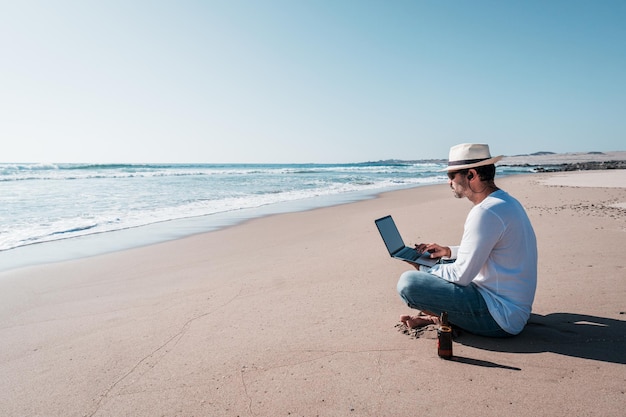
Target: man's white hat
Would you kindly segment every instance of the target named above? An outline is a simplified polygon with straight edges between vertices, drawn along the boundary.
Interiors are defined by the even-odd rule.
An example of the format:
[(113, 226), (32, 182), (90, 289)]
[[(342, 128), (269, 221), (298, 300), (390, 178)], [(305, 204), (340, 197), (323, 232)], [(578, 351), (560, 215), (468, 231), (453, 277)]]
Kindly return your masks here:
[(488, 144), (472, 144), (467, 143), (456, 145), (450, 148), (449, 155), (448, 167), (442, 170), (447, 172), (494, 164), (503, 158), (501, 156), (491, 157)]

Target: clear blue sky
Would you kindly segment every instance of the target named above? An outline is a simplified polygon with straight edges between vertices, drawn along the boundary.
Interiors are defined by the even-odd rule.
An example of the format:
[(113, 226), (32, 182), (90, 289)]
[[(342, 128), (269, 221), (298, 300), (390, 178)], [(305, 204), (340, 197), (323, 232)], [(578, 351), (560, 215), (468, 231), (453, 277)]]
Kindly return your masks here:
[(626, 150), (626, 0), (468, 1), (267, 0), (263, 1), (2, 1), (0, 10), (0, 162), (352, 162), (393, 158), (407, 159), (445, 158), (451, 145), (463, 142), (487, 142), (495, 154), (510, 155), (540, 151), (569, 152)]

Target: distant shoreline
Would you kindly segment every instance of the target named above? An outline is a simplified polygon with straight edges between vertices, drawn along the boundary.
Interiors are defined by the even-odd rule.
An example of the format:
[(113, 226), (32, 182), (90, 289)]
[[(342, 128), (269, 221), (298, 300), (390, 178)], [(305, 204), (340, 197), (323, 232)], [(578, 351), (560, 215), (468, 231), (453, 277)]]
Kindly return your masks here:
[(532, 167), (536, 169), (536, 172), (553, 172), (574, 171), (595, 170), (618, 169), (626, 169), (626, 151), (616, 151), (614, 152), (602, 152), (570, 153), (560, 154), (545, 152), (539, 152), (529, 155), (521, 155), (503, 158), (500, 164), (504, 166), (517, 166)]
[(626, 169), (626, 161), (622, 160), (614, 160), (612, 161), (593, 161), (587, 162), (565, 163), (547, 166), (543, 165), (531, 165), (527, 164), (521, 165), (506, 165), (509, 166), (522, 166), (535, 167), (536, 172), (563, 172), (576, 171), (597, 170), (620, 169)]
[[(626, 151), (598, 152), (591, 152), (569, 153), (539, 152), (531, 154), (508, 156), (504, 156), (502, 160), (498, 163), (498, 166), (521, 167), (535, 168), (536, 172), (554, 172), (613, 169), (626, 169)], [(447, 164), (447, 159), (411, 160), (388, 159), (390, 160), (371, 161), (366, 163), (375, 164), (377, 163), (384, 164), (394, 163), (399, 164), (420, 163)]]

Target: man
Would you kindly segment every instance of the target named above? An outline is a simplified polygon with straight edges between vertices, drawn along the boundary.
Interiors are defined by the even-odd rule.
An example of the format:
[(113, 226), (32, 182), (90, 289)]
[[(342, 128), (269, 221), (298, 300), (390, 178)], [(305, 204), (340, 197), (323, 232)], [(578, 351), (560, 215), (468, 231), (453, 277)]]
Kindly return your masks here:
[(537, 248), (534, 230), (524, 209), (517, 200), (495, 185), (495, 165), (502, 157), (491, 157), (488, 144), (459, 144), (450, 149), (447, 169), (450, 186), (456, 198), (468, 198), (474, 205), (467, 217), (460, 246), (447, 247), (435, 243), (415, 245), (419, 252), (429, 251), (432, 258), (442, 258), (441, 262), (431, 268), (417, 267), (418, 271), (407, 271), (400, 277), (397, 288), (400, 295), (410, 308), (421, 310), (420, 314), (413, 316), (402, 316), (400, 320), (410, 328), (439, 322), (437, 318), (443, 311), (447, 311), (450, 324), (475, 334), (493, 337), (505, 337), (515, 335), (521, 332), (529, 318), (536, 288), (537, 274)]

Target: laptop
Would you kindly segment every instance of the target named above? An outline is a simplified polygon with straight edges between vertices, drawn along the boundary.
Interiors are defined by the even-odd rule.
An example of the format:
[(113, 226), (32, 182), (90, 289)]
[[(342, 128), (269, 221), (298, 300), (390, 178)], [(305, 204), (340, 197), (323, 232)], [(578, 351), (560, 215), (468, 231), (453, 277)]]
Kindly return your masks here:
[(420, 254), (416, 249), (408, 247), (405, 245), (392, 217), (389, 215), (378, 219), (374, 221), (391, 257), (409, 262), (415, 264), (424, 265), (430, 267), (434, 266), (439, 260), (439, 258), (430, 258), (430, 252), (425, 252)]

